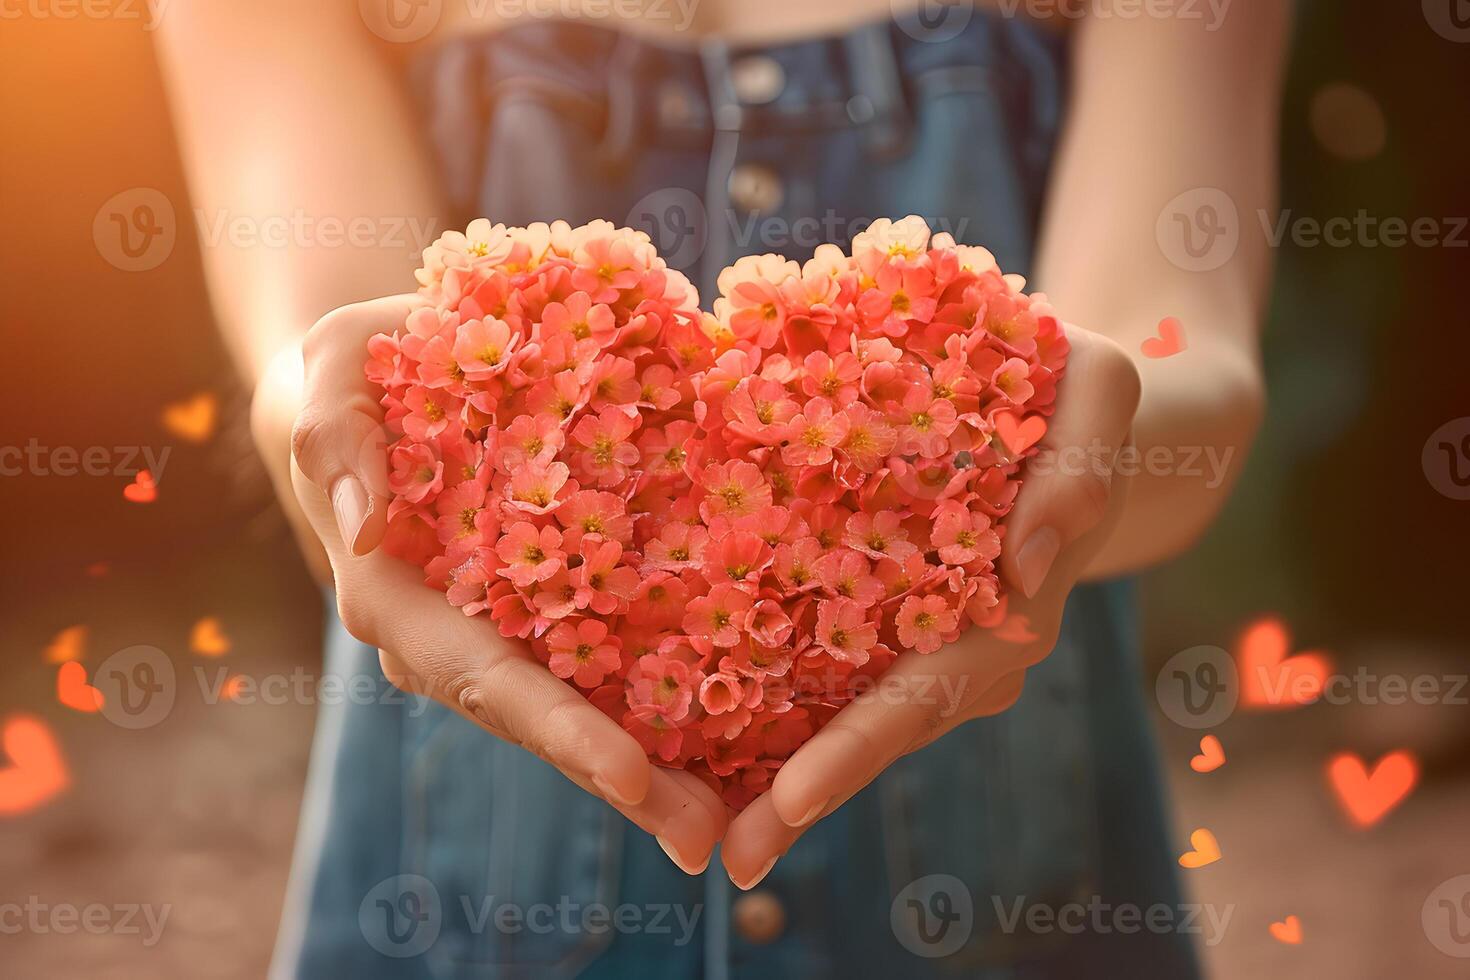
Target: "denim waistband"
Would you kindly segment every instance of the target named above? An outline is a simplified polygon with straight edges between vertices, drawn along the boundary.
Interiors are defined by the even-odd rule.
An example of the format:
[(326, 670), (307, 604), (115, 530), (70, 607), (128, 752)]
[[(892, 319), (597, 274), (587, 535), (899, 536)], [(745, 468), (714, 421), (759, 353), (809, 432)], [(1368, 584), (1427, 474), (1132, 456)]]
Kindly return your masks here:
[[(433, 125), (470, 133), (504, 94), (532, 89), (563, 102), (567, 113), (597, 115), (604, 123), (608, 151), (640, 142), (707, 144), (712, 131), (773, 132), (860, 126), (869, 130), (876, 144), (899, 144), (914, 102), (930, 87), (1005, 85), (1027, 93), (1023, 131), (1052, 133), (1063, 85), (1067, 36), (1025, 18), (964, 6), (938, 27), (915, 15), (869, 22), (840, 35), (771, 45), (734, 45), (715, 38), (680, 47), (586, 21), (524, 20), (493, 33), (456, 38), (425, 53), (412, 66), (413, 84), (438, 116)], [(780, 81), (753, 98), (740, 76), (758, 61), (760, 70)]]

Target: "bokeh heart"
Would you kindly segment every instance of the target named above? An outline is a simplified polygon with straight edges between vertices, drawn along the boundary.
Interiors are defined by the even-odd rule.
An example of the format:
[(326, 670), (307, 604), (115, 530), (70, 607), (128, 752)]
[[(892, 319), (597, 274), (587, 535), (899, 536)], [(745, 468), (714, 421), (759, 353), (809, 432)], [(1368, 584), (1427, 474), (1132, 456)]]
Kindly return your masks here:
[(721, 273), (712, 312), (702, 312), (690, 282), (663, 262), (646, 235), (603, 222), (507, 228), (480, 219), (425, 250), (417, 305), (400, 329), (370, 341), (367, 376), (382, 389), (389, 440), (389, 550), (426, 568), (427, 579), (468, 615), (487, 614), (504, 635), (524, 638), (543, 662), (636, 737), (655, 762), (696, 772), (738, 809), (764, 790), (783, 761), (905, 652), (931, 653), (972, 625), (992, 628), (1006, 621), (1005, 596), (995, 568), (1025, 460), (1044, 436), (1069, 348), (1043, 297), (1025, 295), (1021, 278), (1002, 274), (988, 250), (960, 245), (911, 218), (877, 221), (844, 250), (824, 244), (805, 265), (772, 254), (743, 258)]

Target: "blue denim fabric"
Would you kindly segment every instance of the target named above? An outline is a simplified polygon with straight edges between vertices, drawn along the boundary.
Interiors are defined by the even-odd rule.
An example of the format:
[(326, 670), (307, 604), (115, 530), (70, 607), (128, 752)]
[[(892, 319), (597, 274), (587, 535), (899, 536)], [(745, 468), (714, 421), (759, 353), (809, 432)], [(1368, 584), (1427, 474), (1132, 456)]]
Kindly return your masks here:
[[(756, 946), (730, 925), (735, 893), (716, 860), (700, 880), (679, 873), (648, 836), (541, 762), (437, 706), (387, 693), (373, 652), (332, 623), (326, 644), (329, 672), (373, 677), (389, 702), (322, 708), (276, 974), (313, 978), (712, 977), (1196, 977), (1189, 936), (1030, 930), (1007, 921), (1016, 904), (1180, 905), (1143, 699), (1128, 583), (1076, 589), (1054, 654), (1031, 672), (1022, 700), (1006, 714), (969, 723), (901, 762), (799, 841), (759, 888), (780, 900), (786, 925), (776, 941)], [(828, 238), (843, 246), (872, 217), (920, 214), (961, 241), (989, 246), (1004, 269), (1027, 274), (1065, 87), (1066, 40), (1034, 25), (976, 13), (956, 36), (936, 40), (922, 26), (882, 22), (838, 38), (763, 49), (782, 69), (779, 95), (762, 105), (741, 104), (734, 72), (751, 51), (707, 44), (695, 51), (666, 48), (591, 26), (536, 21), (436, 49), (412, 77), (458, 223), (481, 214), (509, 224), (601, 218), (645, 227), (709, 300), (718, 271), (739, 256), (775, 250), (800, 261)], [(731, 169), (760, 164), (780, 182), (778, 205), (747, 214), (729, 191)], [(621, 927), (581, 918), (594, 906), (621, 911)], [(891, 914), (915, 897), (926, 918)]]

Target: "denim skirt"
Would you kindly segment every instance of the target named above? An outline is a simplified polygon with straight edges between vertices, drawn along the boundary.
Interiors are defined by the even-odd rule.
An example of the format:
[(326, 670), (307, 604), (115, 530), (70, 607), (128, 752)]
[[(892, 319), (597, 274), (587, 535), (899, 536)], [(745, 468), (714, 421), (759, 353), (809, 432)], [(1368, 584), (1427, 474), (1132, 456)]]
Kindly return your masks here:
[[(1083, 585), (1071, 595), (1057, 649), (1029, 674), (1022, 700), (1002, 715), (970, 722), (898, 764), (804, 836), (752, 893), (734, 889), (716, 858), (701, 878), (680, 873), (649, 836), (539, 760), (490, 736), (446, 709), (387, 688), (374, 650), (352, 639), (329, 612), (325, 668), (358, 696), (320, 710), (289, 893), (272, 975), (309, 978), (824, 978), (828, 977), (1193, 978), (1198, 973), (1179, 895), (1140, 677), (1130, 583)], [(709, 301), (718, 272), (741, 255), (776, 252), (801, 261), (826, 240), (845, 246), (874, 217), (917, 214), (962, 242), (988, 246), (1006, 271), (1029, 273), (1039, 213), (1064, 107), (1068, 43), (1060, 32), (966, 8), (939, 21), (891, 19), (836, 37), (767, 47), (667, 46), (591, 24), (534, 20), (432, 49), (405, 72), (456, 223), (481, 215), (509, 224), (600, 218), (644, 228)], [(1168, 907), (1177, 929), (1116, 928), (1124, 920), (1090, 910)]]

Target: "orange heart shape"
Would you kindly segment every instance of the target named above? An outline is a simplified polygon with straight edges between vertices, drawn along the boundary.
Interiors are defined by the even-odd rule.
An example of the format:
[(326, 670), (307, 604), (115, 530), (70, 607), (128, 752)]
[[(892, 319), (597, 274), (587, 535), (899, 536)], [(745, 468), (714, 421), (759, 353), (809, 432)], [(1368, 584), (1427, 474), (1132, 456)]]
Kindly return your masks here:
[(1416, 785), (1419, 773), (1418, 763), (1410, 751), (1400, 750), (1383, 756), (1370, 773), (1362, 759), (1351, 752), (1340, 753), (1330, 760), (1327, 767), (1328, 778), (1345, 812), (1355, 825), (1363, 829), (1373, 826), (1403, 801)]
[(124, 487), (123, 494), (128, 501), (136, 503), (151, 503), (157, 498), (157, 486), (150, 472), (145, 469), (139, 471), (134, 478), (134, 482)]
[(1202, 773), (1210, 773), (1225, 764), (1226, 759), (1220, 739), (1213, 735), (1205, 735), (1199, 740), (1200, 753), (1191, 758), (1190, 765), (1194, 771)]
[(1002, 412), (995, 416), (995, 431), (1011, 456), (1019, 456), (1042, 439), (1048, 429), (1045, 419), (1039, 415), (1033, 415), (1021, 421), (1011, 412)]
[(1187, 345), (1183, 335), (1181, 322), (1175, 317), (1169, 316), (1159, 322), (1157, 336), (1146, 338), (1141, 345), (1141, 352), (1144, 356), (1156, 359), (1168, 357), (1178, 353), (1185, 349)]
[(996, 638), (1009, 643), (1026, 644), (1033, 642), (1038, 638), (1038, 634), (1030, 631), (1028, 618), (1020, 614), (1015, 614), (1008, 617), (997, 627), (993, 631), (992, 635)]
[(7, 721), (0, 735), (0, 746), (13, 764), (0, 771), (0, 814), (10, 815), (27, 812), (49, 801), (68, 787), (70, 779), (65, 760), (51, 731), (41, 720), (27, 716), (16, 716)]
[(75, 625), (59, 631), (45, 649), (43, 655), (46, 662), (55, 664), (78, 660), (82, 657), (89, 628), (83, 625)]
[(1216, 837), (1207, 829), (1201, 828), (1195, 830), (1190, 837), (1191, 850), (1180, 856), (1178, 862), (1182, 867), (1190, 869), (1204, 867), (1217, 861), (1222, 857)]
[(194, 624), (190, 637), (190, 649), (197, 654), (211, 657), (220, 656), (228, 652), (231, 647), (230, 641), (223, 631), (219, 621), (213, 617), (204, 617)]
[(103, 706), (104, 698), (101, 692), (88, 683), (86, 671), (82, 664), (76, 661), (70, 661), (62, 664), (57, 676), (57, 698), (62, 705), (86, 713), (96, 712)]
[(1300, 944), (1303, 938), (1300, 920), (1296, 915), (1288, 915), (1285, 920), (1271, 923), (1269, 929), (1271, 936), (1280, 942), (1293, 945)]
[(211, 437), (215, 429), (217, 414), (217, 399), (213, 393), (203, 392), (189, 399), (165, 406), (162, 415), (162, 423), (167, 430), (176, 436), (187, 441), (202, 443)]
[(1266, 617), (1247, 627), (1240, 640), (1237, 656), (1241, 687), (1241, 703), (1249, 708), (1270, 709), (1292, 708), (1311, 703), (1321, 697), (1331, 671), (1331, 662), (1324, 653), (1310, 652), (1289, 656), (1290, 638), (1284, 622), (1274, 617)]

